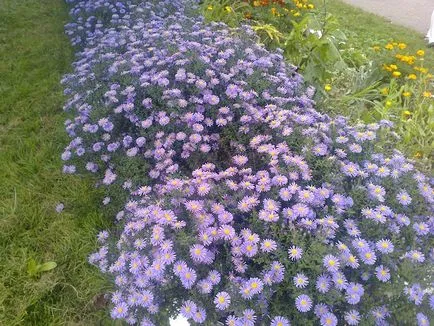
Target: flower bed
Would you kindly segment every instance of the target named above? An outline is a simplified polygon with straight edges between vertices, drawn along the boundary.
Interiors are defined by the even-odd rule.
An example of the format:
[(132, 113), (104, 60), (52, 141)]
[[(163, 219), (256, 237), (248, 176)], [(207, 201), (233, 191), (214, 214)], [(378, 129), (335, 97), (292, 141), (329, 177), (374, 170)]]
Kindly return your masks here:
[(122, 2), (110, 1), (71, 1), (74, 23), (67, 25), (67, 32), (78, 49), (74, 72), (64, 77), (65, 92), (70, 97), (64, 108), (74, 116), (65, 126), (72, 139), (62, 155), (65, 173), (93, 173), (115, 201), (123, 203), (116, 216), (118, 228), (100, 233), (101, 249), (90, 257), (90, 261), (114, 279), (116, 290), (112, 295), (112, 318), (142, 325), (161, 325), (179, 311), (194, 324), (215, 325), (219, 320), (231, 325), (308, 325), (319, 322), (323, 325), (370, 323), (429, 321), (425, 316), (434, 302), (423, 290), (429, 286), (432, 268), (433, 196), (430, 179), (415, 171), (413, 164), (396, 151), (383, 155), (376, 152), (377, 139), (386, 135), (389, 123), (351, 126), (344, 117), (331, 118), (314, 110), (313, 88), (307, 87), (294, 67), (285, 63), (281, 52), (269, 52), (255, 42), (254, 33), (248, 26), (235, 31), (220, 23), (206, 24), (196, 15), (194, 1), (140, 1)]

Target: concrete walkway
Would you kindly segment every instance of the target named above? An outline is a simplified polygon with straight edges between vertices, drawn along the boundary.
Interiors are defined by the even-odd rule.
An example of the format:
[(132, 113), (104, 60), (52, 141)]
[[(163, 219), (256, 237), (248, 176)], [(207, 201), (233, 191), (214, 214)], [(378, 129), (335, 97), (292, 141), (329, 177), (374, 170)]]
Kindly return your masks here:
[(429, 29), (432, 11), (434, 10), (434, 0), (342, 0), (342, 1), (363, 9), (367, 11), (384, 17), (391, 21), (392, 23), (408, 27), (425, 35)]

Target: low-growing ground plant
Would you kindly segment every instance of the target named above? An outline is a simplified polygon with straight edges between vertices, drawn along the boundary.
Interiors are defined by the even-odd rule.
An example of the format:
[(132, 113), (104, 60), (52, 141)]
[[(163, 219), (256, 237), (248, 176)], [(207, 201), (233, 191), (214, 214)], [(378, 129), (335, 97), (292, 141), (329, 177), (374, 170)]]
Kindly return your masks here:
[[(433, 89), (432, 76), (424, 65), (424, 50), (417, 49), (410, 53), (407, 44), (400, 42), (383, 42), (373, 39), (371, 47), (365, 48), (366, 40), (348, 41), (346, 33), (335, 18), (328, 10), (329, 2), (325, 1), (315, 5), (306, 1), (245, 1), (246, 6), (239, 6), (229, 14), (224, 10), (213, 12), (213, 7), (218, 7), (221, 1), (217, 0), (208, 0), (205, 12), (206, 21), (227, 21), (226, 17), (237, 18), (230, 24), (248, 22), (257, 33), (261, 42), (271, 49), (282, 48), (286, 59), (299, 68), (307, 82), (316, 87), (317, 93), (315, 99), (321, 109), (326, 112), (348, 116), (354, 121), (361, 120), (366, 123), (388, 118), (394, 123), (397, 134), (401, 139), (397, 147), (422, 162), (429, 170), (431, 168), (433, 141)], [(390, 85), (390, 90), (386, 99), (381, 91)]]

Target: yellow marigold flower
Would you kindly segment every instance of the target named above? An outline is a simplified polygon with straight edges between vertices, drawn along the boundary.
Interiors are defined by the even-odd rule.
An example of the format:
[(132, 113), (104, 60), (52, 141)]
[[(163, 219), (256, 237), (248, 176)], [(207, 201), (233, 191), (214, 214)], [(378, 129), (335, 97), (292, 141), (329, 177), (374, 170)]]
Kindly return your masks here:
[(413, 94), (411, 92), (407, 91), (405, 92), (404, 92), (401, 94), (405, 97), (409, 97)]
[(300, 16), (301, 15), (300, 12), (295, 12), (293, 15), (296, 17)]
[(415, 53), (419, 56), (424, 56), (425, 55), (425, 51), (423, 50), (419, 50)]
[(416, 57), (412, 56), (402, 56), (402, 58), (400, 60), (407, 63), (411, 65), (414, 64), (414, 63), (416, 59)]
[(386, 71), (392, 72), (392, 68), (391, 67), (387, 65), (383, 65), (383, 69), (388, 70)]
[(315, 8), (314, 4), (308, 4), (307, 8), (308, 6), (308, 9), (314, 9)]
[(423, 156), (423, 152), (419, 151), (417, 151), (414, 155), (415, 158), (422, 158)]
[(260, 1), (254, 1), (253, 4), (254, 7), (257, 7), (261, 5)]
[(232, 8), (230, 6), (226, 6), (225, 9), (227, 12), (232, 12)]
[(394, 56), (398, 59), (402, 60), (404, 56), (401, 54), (397, 54)]
[(380, 47), (378, 46), (373, 46), (373, 50), (378, 52), (379, 50), (380, 52)]
[(392, 70), (397, 70), (398, 68), (395, 64), (391, 64), (390, 67)]
[(271, 7), (271, 13), (274, 15), (278, 14), (277, 13), (277, 9), (273, 7), (272, 9)]
[(385, 107), (389, 107), (392, 106), (393, 102), (392, 104), (392, 101), (386, 101), (385, 105), (387, 106)]
[(384, 95), (388, 95), (389, 91), (390, 90), (386, 87), (382, 89), (381, 88), (381, 93)]
[(416, 74), (409, 74), (408, 77), (408, 79), (412, 80), (416, 80), (417, 78)]
[(428, 71), (428, 69), (426, 68), (420, 68), (419, 70), (422, 74), (426, 74)]
[(401, 72), (397, 71), (394, 71), (392, 74), (393, 77), (398, 78), (401, 76)]
[(432, 93), (428, 91), (424, 91), (426, 92), (423, 92), (423, 96), (428, 98), (432, 96)]
[(394, 48), (393, 44), (389, 43), (384, 47), (389, 50), (393, 50)]
[(399, 44), (396, 42), (391, 43), (395, 46), (397, 46)]
[(210, 5), (206, 8), (209, 10), (213, 10), (213, 6)]
[(402, 116), (407, 119), (409, 119), (411, 117), (412, 113), (409, 111), (407, 110), (402, 112)]
[(331, 91), (332, 88), (330, 84), (326, 84), (324, 87), (325, 91), (328, 91), (326, 92)]
[(408, 46), (404, 43), (399, 43), (398, 46), (402, 51), (404, 49)]

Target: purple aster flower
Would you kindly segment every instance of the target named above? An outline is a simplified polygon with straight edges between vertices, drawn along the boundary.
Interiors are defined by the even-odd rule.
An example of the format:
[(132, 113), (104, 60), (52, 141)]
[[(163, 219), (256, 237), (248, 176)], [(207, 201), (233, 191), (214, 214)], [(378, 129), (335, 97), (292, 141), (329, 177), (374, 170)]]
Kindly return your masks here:
[(185, 301), (181, 307), (180, 311), (183, 316), (188, 319), (193, 317), (192, 316), (196, 313), (197, 309), (197, 307), (195, 303), (192, 301), (189, 300)]
[(226, 95), (231, 99), (233, 99), (237, 97), (240, 90), (238, 86), (233, 84), (229, 84), (226, 89)]
[(205, 322), (206, 318), (206, 313), (205, 309), (201, 308), (198, 308), (194, 314), (193, 314), (192, 318), (194, 322), (201, 324)]
[(339, 290), (343, 290), (347, 288), (348, 282), (343, 273), (338, 272), (333, 274), (333, 280), (335, 287)]
[(379, 280), (383, 282), (387, 282), (390, 278), (390, 270), (382, 265), (381, 265), (377, 267), (376, 266), (375, 272), (376, 270), (376, 275)]
[(425, 294), (423, 290), (420, 285), (421, 284), (415, 283), (417, 284), (414, 284), (410, 287), (406, 286), (404, 289), (404, 293), (407, 294), (409, 300), (413, 302), (417, 305), (419, 305), (422, 303), (424, 295)]
[(367, 265), (371, 265), (375, 264), (376, 260), (376, 256), (374, 252), (368, 249), (369, 250), (364, 251), (360, 253), (360, 257), (364, 264), (365, 263)]
[(112, 310), (111, 313), (111, 317), (114, 319), (120, 319), (125, 318), (128, 314), (128, 307), (126, 303), (125, 302), (121, 302), (115, 306)]
[(276, 250), (277, 246), (276, 242), (274, 240), (268, 239), (264, 239), (266, 240), (263, 240), (260, 247), (263, 252), (268, 253), (273, 251)]
[(339, 259), (334, 256), (329, 254), (330, 255), (326, 255), (323, 259), (323, 265), (329, 272), (333, 273), (338, 271), (340, 266), (340, 262)]
[(308, 277), (307, 277), (302, 273), (298, 273), (297, 275), (293, 277), (293, 281), (295, 286), (298, 288), (304, 288), (308, 285), (309, 281), (308, 282)]
[(311, 310), (312, 306), (312, 302), (311, 298), (307, 295), (305, 294), (301, 294), (303, 295), (299, 295), (295, 300), (296, 307), (298, 311), (303, 312), (307, 312)]
[(219, 233), (220, 237), (226, 240), (231, 240), (235, 235), (235, 231), (233, 227), (229, 225), (224, 225), (219, 228)]
[(325, 314), (329, 312), (330, 312), (329, 308), (326, 304), (322, 303), (318, 303), (320, 304), (316, 304), (314, 310), (315, 315), (319, 318)]
[(430, 230), (430, 229), (427, 223), (423, 222), (419, 222), (421, 223), (416, 223), (413, 225), (413, 229), (414, 229), (417, 235), (422, 236), (429, 234)]
[(408, 193), (405, 191), (403, 190), (399, 192), (396, 197), (399, 203), (404, 206), (408, 206), (411, 203), (412, 199)]
[(230, 304), (231, 300), (229, 294), (226, 292), (220, 292), (215, 296), (214, 303), (215, 304), (217, 309), (222, 310), (224, 310), (228, 308)]
[(429, 326), (430, 324), (430, 322), (427, 316), (420, 312), (418, 313), (417, 313), (416, 317), (418, 325), (419, 326)]
[(290, 323), (288, 319), (284, 317), (280, 316), (275, 316), (271, 321), (270, 326), (290, 326)]
[(199, 291), (204, 294), (208, 294), (211, 293), (213, 287), (212, 283), (207, 280), (202, 280), (198, 282), (197, 285), (199, 287)]
[(289, 253), (289, 257), (292, 261), (296, 261), (301, 259), (303, 252), (304, 251), (300, 248), (296, 246), (292, 246), (288, 251)]
[(183, 288), (189, 289), (193, 286), (196, 280), (197, 276), (196, 272), (190, 268), (187, 267), (181, 274), (180, 276), (182, 284), (185, 287)]
[(379, 201), (382, 202), (384, 201), (384, 197), (386, 193), (385, 189), (381, 186), (377, 185), (375, 185), (371, 183), (371, 184), (368, 185), (368, 189), (370, 197)]
[(425, 261), (425, 257), (423, 253), (417, 250), (411, 250), (405, 254), (405, 257), (408, 258), (414, 262), (421, 263)]
[(331, 280), (329, 276), (327, 275), (321, 274), (317, 279), (316, 284), (316, 288), (319, 292), (324, 294), (324, 293), (328, 292), (330, 288), (330, 284)]
[(359, 324), (361, 318), (359, 312), (355, 310), (351, 310), (347, 312), (346, 312), (344, 316), (345, 321), (351, 326), (354, 326)]
[(388, 239), (382, 239), (376, 242), (376, 246), (377, 250), (384, 254), (387, 254), (393, 252), (394, 248), (394, 246), (392, 242)]
[(374, 308), (371, 312), (373, 316), (376, 320), (377, 322), (385, 320), (386, 318), (390, 316), (390, 313), (385, 305), (380, 307)]
[(255, 311), (251, 309), (246, 309), (242, 312), (244, 321), (251, 322), (253, 326), (255, 324), (256, 318)]
[(327, 146), (325, 144), (321, 143), (314, 146), (312, 150), (314, 154), (314, 155), (319, 156), (323, 156), (327, 154)]
[(329, 312), (321, 316), (320, 320), (321, 326), (336, 326), (337, 324), (337, 318), (333, 313)]
[(220, 281), (221, 280), (221, 276), (219, 272), (214, 270), (214, 271), (209, 272), (208, 277), (209, 280), (213, 285), (217, 285)]
[(207, 103), (211, 104), (212, 105), (217, 105), (220, 101), (219, 97), (215, 95), (210, 94), (206, 94), (204, 97), (204, 101)]
[(431, 295), (429, 298), (429, 303), (431, 310), (434, 310), (434, 295)]
[(64, 209), (64, 204), (62, 203), (58, 203), (55, 208), (55, 209), (57, 213), (61, 213)]

